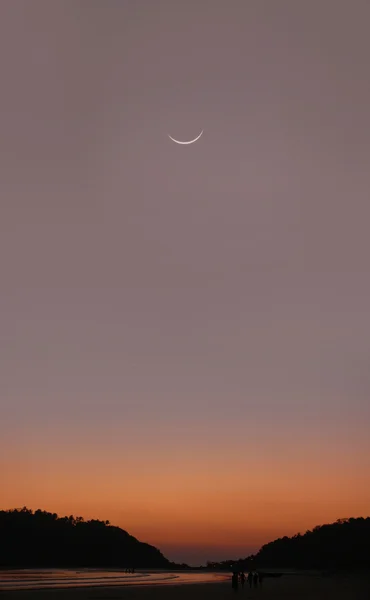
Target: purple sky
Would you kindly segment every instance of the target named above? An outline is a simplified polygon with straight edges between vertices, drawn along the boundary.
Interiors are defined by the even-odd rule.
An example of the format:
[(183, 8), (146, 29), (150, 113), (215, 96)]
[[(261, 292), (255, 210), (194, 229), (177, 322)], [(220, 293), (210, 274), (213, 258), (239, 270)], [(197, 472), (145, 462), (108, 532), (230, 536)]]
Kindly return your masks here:
[[(0, 442), (7, 452), (26, 439), (29, 459), (37, 459), (37, 445), (54, 457), (70, 435), (85, 441), (94, 435), (108, 439), (113, 426), (125, 440), (136, 427), (160, 433), (159, 439), (188, 448), (201, 439), (206, 448), (230, 447), (235, 432), (255, 441), (253, 460), (261, 456), (267, 431), (284, 443), (292, 435), (308, 443), (329, 443), (345, 456), (350, 449), (356, 468), (369, 468), (370, 330), (369, 230), (370, 212), (370, 75), (369, 0), (146, 0), (2, 0), (0, 8), (0, 283)], [(176, 559), (207, 558), (200, 548), (182, 550), (181, 539), (171, 555)], [(166, 135), (187, 140), (205, 129), (202, 138), (193, 146), (177, 146)], [(27, 503), (27, 490), (7, 499), (3, 508)], [(137, 442), (133, 436), (122, 451), (125, 457), (135, 455)], [(370, 501), (368, 480), (358, 492), (359, 502)], [(235, 451), (235, 460), (245, 460), (244, 449)]]

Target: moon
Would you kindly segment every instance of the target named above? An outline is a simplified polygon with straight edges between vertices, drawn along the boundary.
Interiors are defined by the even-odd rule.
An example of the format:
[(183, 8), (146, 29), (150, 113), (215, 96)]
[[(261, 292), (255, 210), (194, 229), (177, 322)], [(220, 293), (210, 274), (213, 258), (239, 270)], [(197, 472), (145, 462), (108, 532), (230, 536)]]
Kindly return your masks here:
[(168, 134), (168, 137), (174, 142), (178, 144), (185, 145), (193, 144), (195, 142), (200, 138), (203, 133), (203, 129), (200, 134), (195, 138), (189, 141), (182, 141), (174, 139), (171, 135)]

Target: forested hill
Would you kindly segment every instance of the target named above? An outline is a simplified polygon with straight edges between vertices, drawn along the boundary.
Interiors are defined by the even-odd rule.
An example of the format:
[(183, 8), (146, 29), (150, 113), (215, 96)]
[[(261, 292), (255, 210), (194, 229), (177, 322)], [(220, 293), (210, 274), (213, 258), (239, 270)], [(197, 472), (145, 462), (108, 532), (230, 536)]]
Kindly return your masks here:
[(355, 569), (370, 568), (370, 517), (365, 518), (352, 518), (339, 520), (334, 523), (318, 526), (304, 534), (298, 534), (292, 537), (285, 537), (277, 539), (263, 546), (257, 554), (235, 561), (230, 560), (219, 563), (208, 563), (213, 569), (236, 567), (245, 569), (254, 568), (284, 568), (289, 567), (303, 569)]
[(339, 520), (334, 523), (318, 526), (302, 535), (298, 534), (293, 537), (284, 537), (264, 545), (257, 554), (255, 561), (259, 564), (274, 567), (291, 566), (301, 568), (331, 568), (370, 567), (370, 517), (366, 518), (352, 518)]
[(103, 567), (112, 567), (170, 568), (174, 565), (168, 561), (157, 548), (141, 542), (118, 527), (110, 525), (109, 521), (90, 520), (86, 521), (81, 517), (63, 517), (41, 510), (33, 511), (25, 508), (19, 509), (0, 511), (0, 567), (72, 567), (76, 566)]

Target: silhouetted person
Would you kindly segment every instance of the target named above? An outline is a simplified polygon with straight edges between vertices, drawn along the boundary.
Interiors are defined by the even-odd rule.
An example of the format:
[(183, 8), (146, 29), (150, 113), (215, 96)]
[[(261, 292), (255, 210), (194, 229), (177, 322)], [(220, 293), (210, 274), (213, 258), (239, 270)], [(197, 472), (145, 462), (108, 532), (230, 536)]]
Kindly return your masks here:
[(250, 570), (248, 573), (248, 575), (247, 579), (250, 587), (252, 587), (253, 578), (253, 574)]
[(238, 574), (237, 572), (233, 572), (232, 577), (232, 587), (234, 591), (237, 591), (238, 589)]
[(244, 572), (241, 572), (240, 575), (240, 582), (243, 589), (245, 581), (245, 576)]
[(262, 585), (263, 579), (263, 574), (261, 573), (258, 574), (258, 579), (259, 585)]
[(253, 581), (254, 587), (257, 587), (258, 585), (258, 581), (259, 577), (257, 572), (256, 571), (253, 575)]

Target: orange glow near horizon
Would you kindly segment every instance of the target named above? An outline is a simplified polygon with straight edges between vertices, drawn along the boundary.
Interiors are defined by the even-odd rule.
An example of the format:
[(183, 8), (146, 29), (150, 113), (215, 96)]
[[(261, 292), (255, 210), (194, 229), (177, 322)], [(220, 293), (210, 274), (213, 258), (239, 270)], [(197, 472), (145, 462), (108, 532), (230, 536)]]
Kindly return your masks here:
[[(210, 560), (219, 558), (221, 550), (224, 558), (247, 554), (274, 538), (306, 531), (316, 525), (350, 516), (366, 516), (370, 494), (370, 486), (364, 487), (361, 464), (357, 461), (355, 470), (350, 454), (343, 450), (341, 454), (330, 453), (328, 444), (326, 459), (322, 459), (322, 447), (314, 449), (309, 444), (297, 447), (295, 452), (283, 457), (277, 448), (266, 448), (263, 457), (256, 457), (249, 469), (243, 457), (248, 454), (248, 441), (244, 441), (244, 452), (232, 460), (232, 451), (225, 453), (216, 447), (198, 448), (199, 456), (197, 461), (193, 456), (186, 458), (186, 449), (174, 456), (158, 451), (148, 452), (146, 460), (141, 456), (131, 461), (122, 460), (123, 450), (117, 445), (114, 458), (109, 444), (106, 450), (90, 445), (83, 454), (78, 446), (71, 444), (60, 452), (43, 447), (42, 439), (27, 455), (19, 447), (13, 451), (13, 458), (1, 461), (6, 484), (2, 488), (1, 508), (6, 509), (25, 505), (34, 510), (39, 508), (63, 515), (72, 514), (90, 518), (109, 519), (112, 524), (120, 526), (139, 539), (155, 545), (170, 559), (191, 557), (193, 552), (202, 547)], [(358, 501), (360, 488), (362, 501)]]

